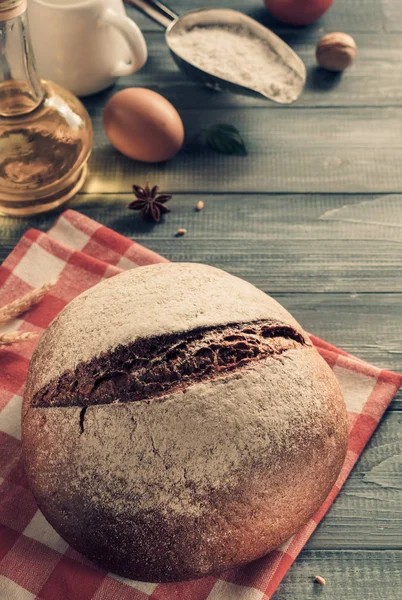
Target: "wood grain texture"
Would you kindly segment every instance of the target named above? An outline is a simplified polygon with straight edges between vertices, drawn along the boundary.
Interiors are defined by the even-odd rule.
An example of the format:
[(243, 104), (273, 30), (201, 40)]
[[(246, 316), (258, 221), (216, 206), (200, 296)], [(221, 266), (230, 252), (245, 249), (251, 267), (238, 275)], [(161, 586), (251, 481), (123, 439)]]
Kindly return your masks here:
[[(382, 33), (359, 33), (354, 36), (358, 46), (358, 56), (353, 66), (342, 74), (331, 73), (317, 67), (315, 57), (315, 46), (323, 31), (306, 31), (302, 37), (298, 30), (287, 31), (282, 37), (300, 56), (306, 65), (308, 74), (305, 90), (295, 106), (300, 107), (389, 106), (402, 104), (402, 89), (399, 83), (402, 79), (402, 34), (388, 35)], [(149, 56), (145, 67), (135, 74), (119, 80), (115, 87), (85, 100), (85, 104), (91, 112), (102, 107), (108, 98), (121, 89), (128, 87), (146, 87), (161, 93), (180, 110), (187, 108), (231, 108), (258, 107), (272, 110), (278, 106), (257, 95), (252, 97), (216, 92), (195, 84), (188, 80), (175, 64), (165, 43), (163, 33), (149, 32), (145, 35), (148, 46)]]
[[(133, 195), (79, 195), (72, 206), (127, 236), (137, 240), (174, 261), (206, 262), (227, 270), (272, 293), (296, 292), (303, 293), (330, 292), (356, 294), (375, 292), (402, 293), (402, 279), (399, 275), (402, 262), (402, 200), (400, 195), (333, 195), (329, 194), (315, 195), (237, 194), (176, 194), (169, 204), (173, 210), (160, 225), (143, 222), (136, 213), (126, 209)], [(24, 230), (27, 222), (3, 217), (0, 221), (0, 231), (4, 231), (11, 246)], [(31, 224), (45, 229), (54, 217), (42, 217), (30, 220)], [(206, 208), (200, 213), (194, 211), (198, 199), (203, 199)], [(187, 228), (187, 234), (180, 239), (173, 236), (179, 227)], [(3, 245), (3, 257), (8, 248)], [(135, 180), (144, 184), (143, 179)]]
[[(392, 25), (392, 17), (388, 16), (390, 11), (388, 4), (396, 4), (398, 0), (353, 0), (353, 6), (351, 10), (351, 0), (336, 0), (336, 4), (316, 23), (310, 26), (310, 30), (324, 31), (373, 32), (381, 31)], [(202, 7), (209, 8), (219, 6), (239, 10), (251, 16), (281, 34), (291, 28), (278, 22), (270, 16), (263, 4), (263, 0), (201, 0), (171, 0), (168, 4), (177, 14), (181, 15), (190, 10)], [(162, 27), (151, 20), (134, 8), (127, 6), (127, 12), (144, 31), (162, 31)], [(386, 17), (384, 3), (388, 11)], [(304, 30), (300, 29), (302, 36)]]
[(342, 490), (342, 494), (337, 498), (328, 513), (328, 517), (321, 522), (315, 534), (307, 543), (306, 548), (323, 550), (338, 549), (348, 550), (353, 549), (376, 550), (385, 548), (392, 549), (401, 549), (402, 505), (402, 480), (401, 476), (402, 442), (400, 434), (402, 423), (402, 414), (398, 412), (388, 412), (370, 441)]
[[(364, 192), (402, 192), (402, 170), (399, 165), (402, 152), (402, 108), (382, 108), (380, 119), (377, 108), (314, 109), (295, 108), (269, 109), (213, 109), (209, 110), (185, 109), (181, 112), (186, 131), (186, 145), (173, 161), (156, 165), (135, 162), (123, 156), (111, 147), (101, 127), (101, 107), (92, 106), (90, 112), (95, 126), (94, 150), (90, 163), (90, 175), (84, 190), (91, 193), (129, 192), (133, 182), (149, 179), (158, 181), (162, 187), (177, 192), (311, 192), (359, 193)], [(219, 154), (197, 141), (204, 128), (221, 122), (234, 124), (243, 134), (249, 150), (249, 156), (230, 156)]]
[[(402, 551), (311, 551), (305, 550), (300, 555), (287, 574), (285, 579), (272, 599), (274, 600), (400, 600), (402, 585)], [(317, 574), (323, 576), (328, 583), (324, 586), (319, 586), (312, 581)]]
[(402, 3), (396, 0), (382, 0), (383, 7), (383, 11), (385, 18), (385, 27), (387, 31), (392, 32), (402, 32)]

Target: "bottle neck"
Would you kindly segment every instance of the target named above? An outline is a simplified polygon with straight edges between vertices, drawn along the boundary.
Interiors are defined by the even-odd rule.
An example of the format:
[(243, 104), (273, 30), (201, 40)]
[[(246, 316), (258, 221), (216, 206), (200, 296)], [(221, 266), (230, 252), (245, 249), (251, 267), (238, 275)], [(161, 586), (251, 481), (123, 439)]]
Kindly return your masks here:
[(9, 0), (7, 6), (7, 1), (0, 0), (0, 116), (10, 117), (29, 113), (36, 109), (43, 100), (44, 92), (39, 78), (36, 72), (33, 52), (30, 40), (26, 12), (26, 0)]

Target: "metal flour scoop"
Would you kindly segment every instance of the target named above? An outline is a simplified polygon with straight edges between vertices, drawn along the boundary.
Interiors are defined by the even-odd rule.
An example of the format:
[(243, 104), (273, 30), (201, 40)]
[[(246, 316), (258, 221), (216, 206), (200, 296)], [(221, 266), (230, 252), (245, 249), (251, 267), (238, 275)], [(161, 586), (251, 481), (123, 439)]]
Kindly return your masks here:
[[(218, 8), (192, 10), (180, 17), (167, 7), (157, 0), (125, 0), (129, 3), (166, 28), (165, 40), (175, 61), (181, 70), (190, 78), (218, 90), (229, 90), (236, 93), (252, 95), (257, 94), (261, 95), (280, 104), (288, 104), (293, 102), (301, 95), (306, 79), (306, 72), (305, 65), (296, 53), (282, 40), (271, 31), (253, 19), (238, 11)], [(273, 58), (272, 66), (277, 74), (282, 68), (283, 74), (271, 85), (265, 85), (263, 78), (256, 82), (251, 87), (213, 74), (191, 62), (186, 58), (178, 40), (193, 30), (212, 27), (228, 30), (235, 32), (243, 31), (264, 43)], [(243, 41), (239, 35), (239, 45)]]

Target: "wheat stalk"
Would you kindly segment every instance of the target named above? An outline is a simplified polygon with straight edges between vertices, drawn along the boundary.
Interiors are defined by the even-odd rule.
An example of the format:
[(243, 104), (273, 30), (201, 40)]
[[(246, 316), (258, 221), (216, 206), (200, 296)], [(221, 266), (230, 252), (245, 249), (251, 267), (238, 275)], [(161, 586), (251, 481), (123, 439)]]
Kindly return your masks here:
[(57, 280), (44, 283), (44, 284), (38, 288), (33, 290), (22, 297), (0, 308), (0, 325), (19, 316), (35, 305), (38, 304), (45, 294), (57, 284)]
[(0, 347), (26, 341), (37, 337), (37, 334), (31, 332), (27, 332), (23, 333), (15, 332), (16, 333), (4, 334), (0, 334)]
[[(22, 297), (0, 308), (0, 325), (18, 317), (32, 307), (39, 303), (45, 294), (57, 284), (57, 279), (43, 284), (42, 286), (29, 292)], [(37, 337), (37, 334), (30, 332), (16, 332), (12, 333), (0, 333), (0, 348), (5, 346), (27, 341)]]

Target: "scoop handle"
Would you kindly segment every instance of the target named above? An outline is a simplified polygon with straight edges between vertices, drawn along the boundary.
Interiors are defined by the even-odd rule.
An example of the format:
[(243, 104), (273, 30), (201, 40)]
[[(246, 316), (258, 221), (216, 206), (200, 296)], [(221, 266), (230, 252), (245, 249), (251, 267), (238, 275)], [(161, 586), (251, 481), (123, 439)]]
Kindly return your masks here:
[(178, 18), (178, 15), (174, 13), (171, 9), (158, 0), (125, 0), (127, 3), (132, 5), (159, 24), (167, 28), (172, 22)]

